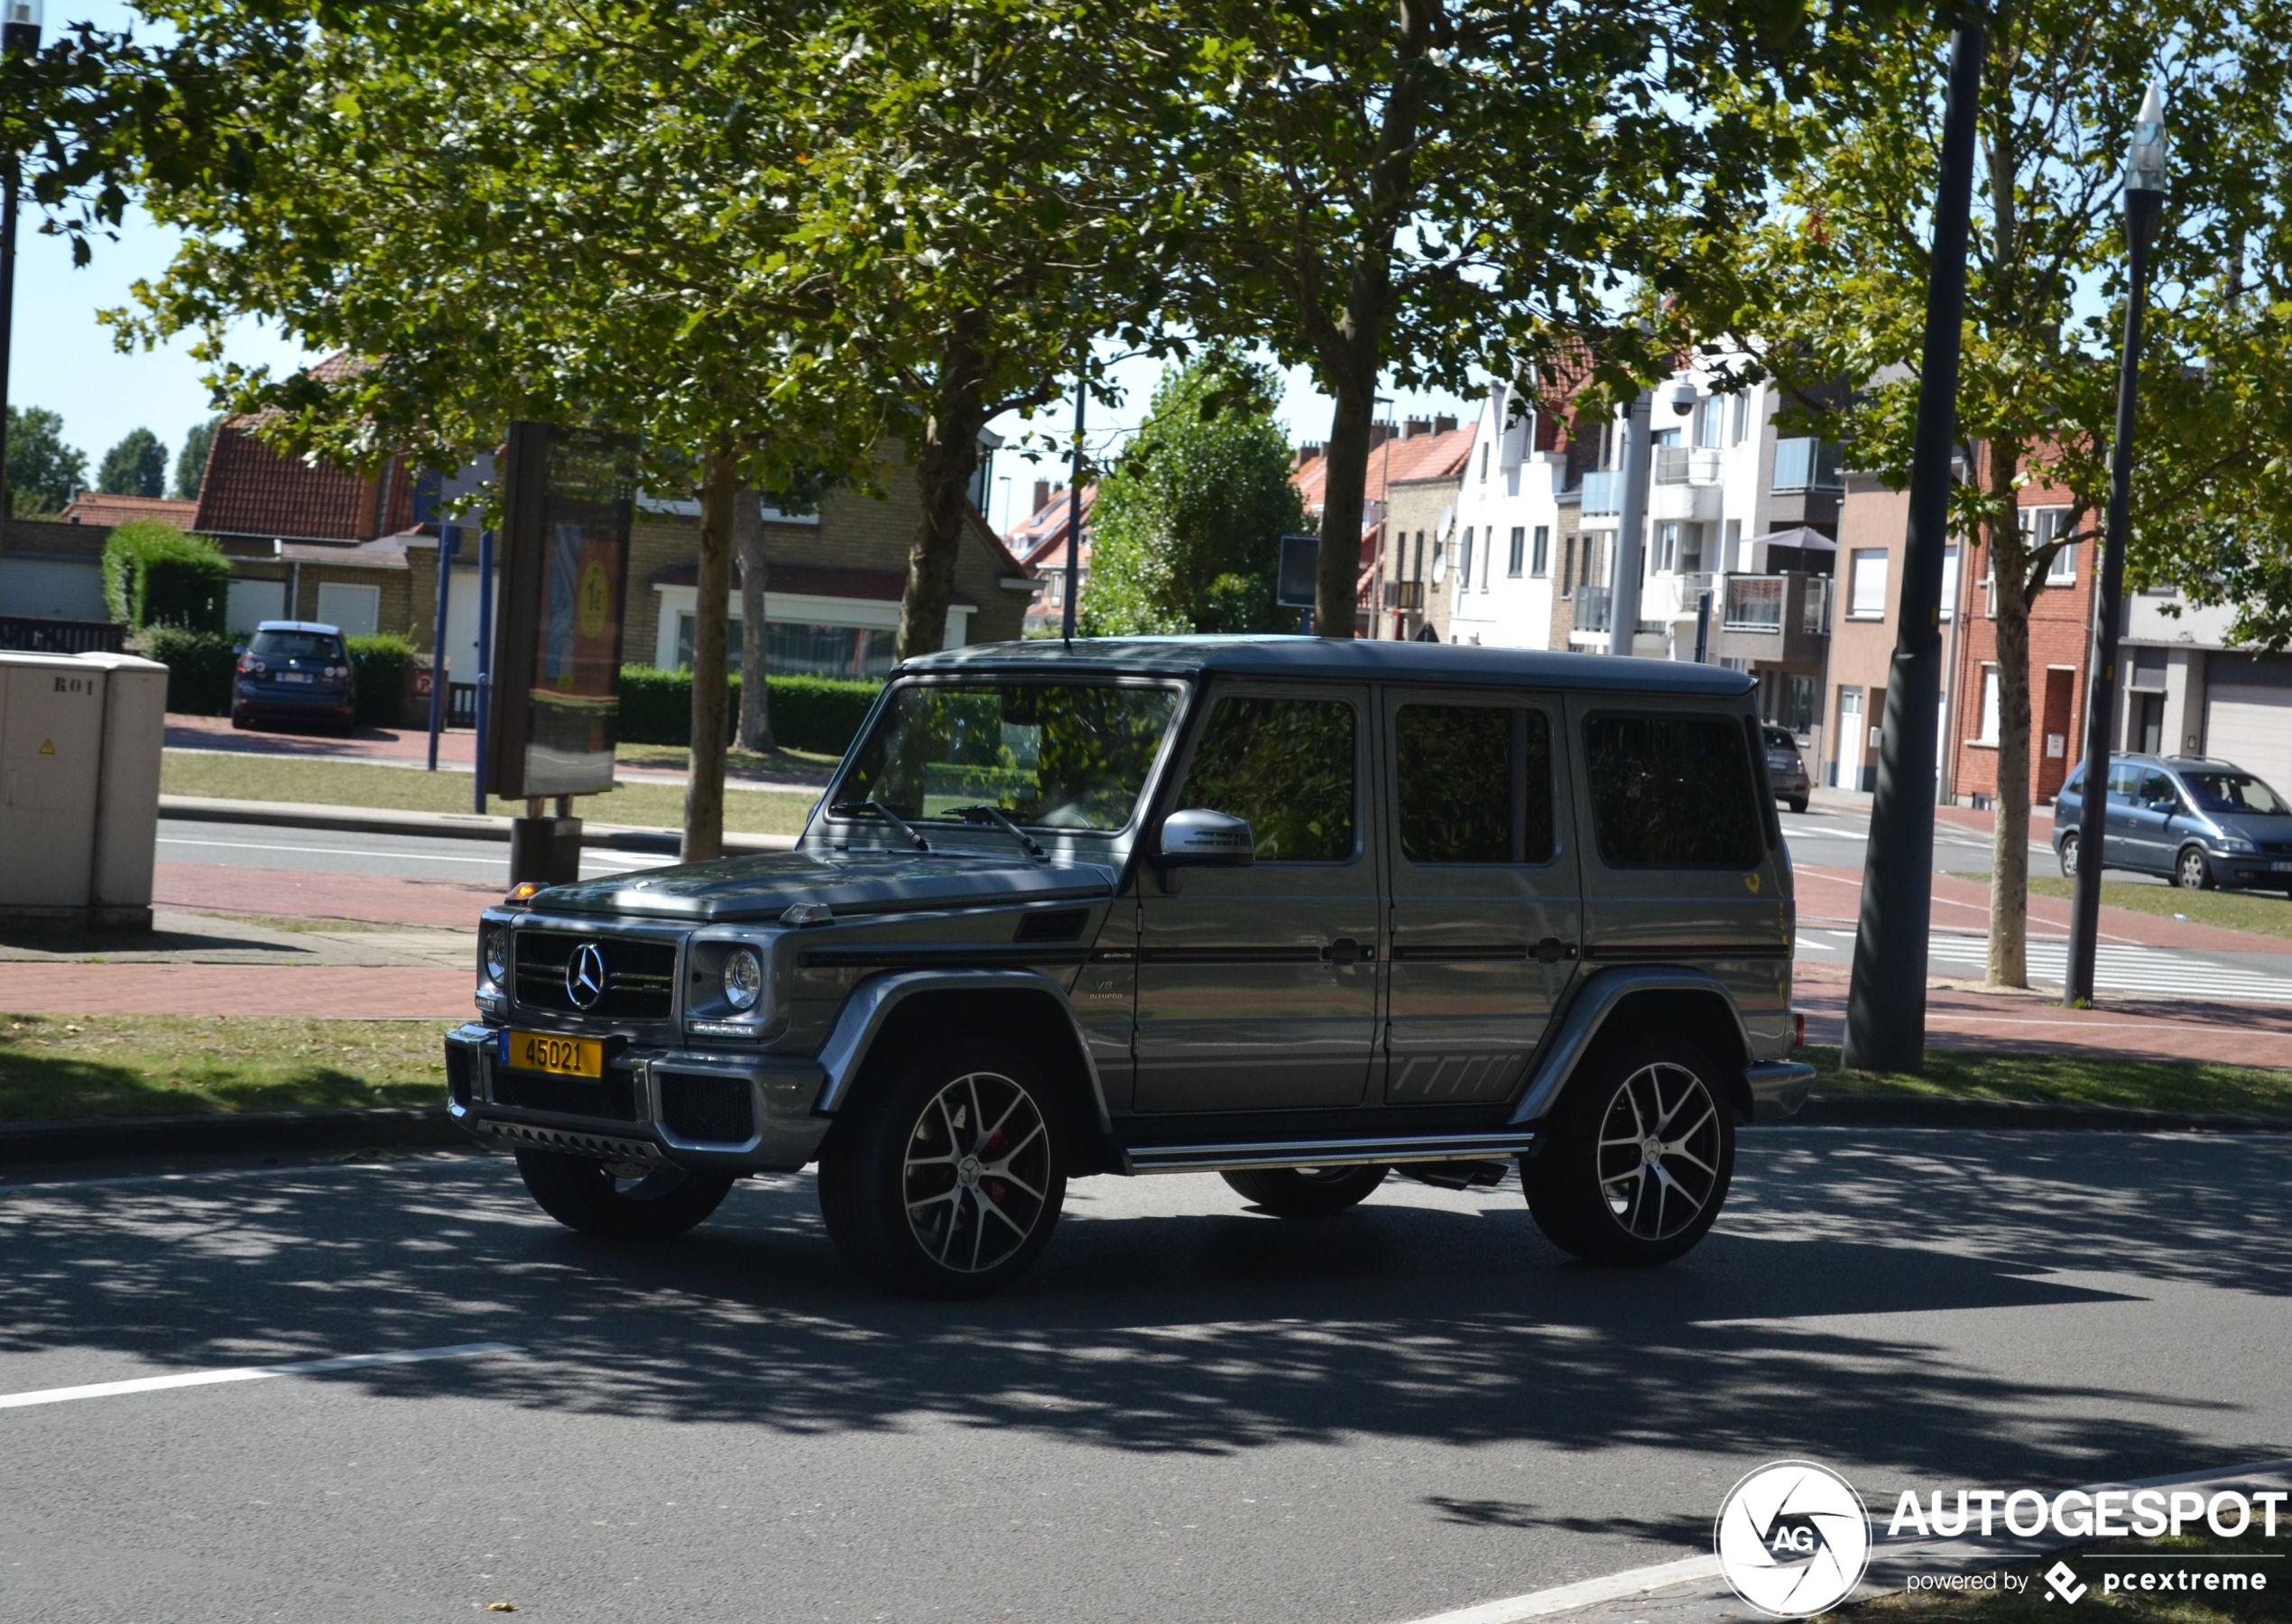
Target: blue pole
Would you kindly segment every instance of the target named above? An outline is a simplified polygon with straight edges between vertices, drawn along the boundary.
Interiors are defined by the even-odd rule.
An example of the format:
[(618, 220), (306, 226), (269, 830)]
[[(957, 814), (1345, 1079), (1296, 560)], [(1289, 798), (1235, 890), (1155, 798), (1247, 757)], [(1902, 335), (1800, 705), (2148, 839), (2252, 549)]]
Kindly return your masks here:
[(494, 532), (489, 528), (480, 530), (479, 559), (477, 653), (474, 810), (484, 815), (487, 804), (489, 714), (490, 705)]
[(443, 724), (443, 706), (447, 692), (446, 644), (451, 563), (459, 545), (459, 526), (442, 522), (439, 528), (435, 621), (433, 630), (433, 657), (429, 711), (428, 770), (437, 770), (439, 738)]

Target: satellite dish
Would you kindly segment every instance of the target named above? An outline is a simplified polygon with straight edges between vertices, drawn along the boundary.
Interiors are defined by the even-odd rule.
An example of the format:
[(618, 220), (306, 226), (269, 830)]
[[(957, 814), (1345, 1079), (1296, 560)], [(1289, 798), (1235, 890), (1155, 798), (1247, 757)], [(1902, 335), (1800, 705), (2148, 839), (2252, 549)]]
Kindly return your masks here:
[(1431, 569), (1431, 581), (1436, 586), (1439, 586), (1445, 581), (1448, 563), (1446, 549), (1437, 550)]
[(1436, 538), (1444, 538), (1452, 533), (1457, 511), (1453, 504), (1444, 508), (1435, 532)]

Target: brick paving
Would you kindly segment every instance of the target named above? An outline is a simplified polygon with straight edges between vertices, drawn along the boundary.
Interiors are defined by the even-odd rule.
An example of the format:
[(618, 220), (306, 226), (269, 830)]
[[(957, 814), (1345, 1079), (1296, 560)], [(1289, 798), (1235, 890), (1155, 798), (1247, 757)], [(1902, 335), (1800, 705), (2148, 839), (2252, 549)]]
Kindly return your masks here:
[(154, 906), (165, 909), (251, 916), (350, 920), (372, 924), (474, 929), (479, 911), (503, 899), (503, 885), (435, 880), (216, 865), (162, 863), (155, 869)]
[(474, 971), (410, 967), (12, 962), (0, 963), (0, 1008), (13, 1013), (237, 1015), (362, 1019), (407, 1018), (448, 1020), (473, 1016)]

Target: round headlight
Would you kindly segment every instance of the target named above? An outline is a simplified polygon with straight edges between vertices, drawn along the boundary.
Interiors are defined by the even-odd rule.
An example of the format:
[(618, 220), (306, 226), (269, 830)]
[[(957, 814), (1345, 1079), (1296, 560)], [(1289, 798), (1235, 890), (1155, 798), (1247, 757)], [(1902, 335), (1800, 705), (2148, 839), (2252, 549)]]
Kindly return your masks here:
[(744, 1011), (756, 1006), (762, 989), (762, 971), (760, 959), (753, 950), (745, 946), (734, 949), (725, 958), (722, 972), (722, 986), (726, 1001), (734, 1010)]
[(483, 967), (487, 979), (496, 983), (506, 983), (510, 973), (510, 936), (508, 930), (499, 926), (487, 926), (483, 932), (481, 947)]

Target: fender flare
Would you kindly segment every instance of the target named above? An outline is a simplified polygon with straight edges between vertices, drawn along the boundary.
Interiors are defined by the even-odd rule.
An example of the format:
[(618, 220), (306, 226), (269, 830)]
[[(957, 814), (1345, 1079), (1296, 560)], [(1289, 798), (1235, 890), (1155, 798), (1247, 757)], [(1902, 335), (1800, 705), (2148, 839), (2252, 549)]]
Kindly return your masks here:
[(1753, 1053), (1739, 1007), (1724, 984), (1708, 973), (1676, 966), (1634, 966), (1598, 971), (1580, 985), (1539, 1056), (1527, 1086), (1509, 1121), (1516, 1126), (1545, 1118), (1603, 1029), (1608, 1017), (1627, 996), (1651, 992), (1678, 992), (1717, 995), (1730, 1014), (1741, 1048), (1739, 1064), (1748, 1067)]
[(1011, 991), (1043, 994), (1053, 1001), (1067, 1020), (1067, 1029), (1082, 1063), (1101, 1131), (1111, 1139), (1113, 1125), (1102, 1078), (1063, 985), (1039, 972), (1013, 969), (922, 970), (881, 973), (860, 983), (847, 999), (817, 1060), (827, 1075), (813, 1108), (819, 1114), (833, 1115), (846, 1100), (877, 1038), (898, 1006), (919, 993), (951, 991)]

